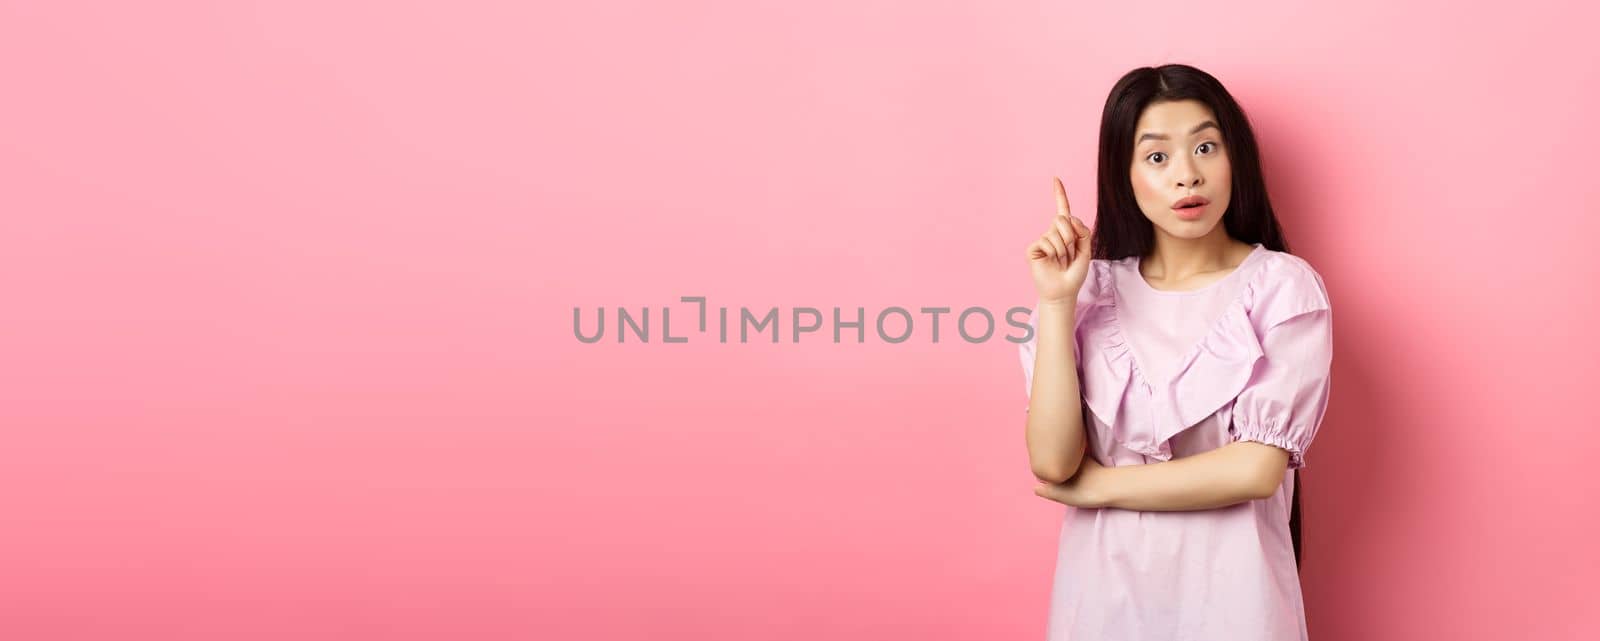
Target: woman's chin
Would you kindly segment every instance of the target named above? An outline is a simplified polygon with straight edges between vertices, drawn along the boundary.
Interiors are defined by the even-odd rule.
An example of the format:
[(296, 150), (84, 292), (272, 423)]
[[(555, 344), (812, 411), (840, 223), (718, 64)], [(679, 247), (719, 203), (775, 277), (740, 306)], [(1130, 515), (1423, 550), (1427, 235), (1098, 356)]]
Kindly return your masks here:
[(1193, 220), (1186, 220), (1172, 215), (1166, 223), (1159, 226), (1170, 236), (1187, 239), (1201, 238), (1209, 235), (1221, 220), (1208, 216)]

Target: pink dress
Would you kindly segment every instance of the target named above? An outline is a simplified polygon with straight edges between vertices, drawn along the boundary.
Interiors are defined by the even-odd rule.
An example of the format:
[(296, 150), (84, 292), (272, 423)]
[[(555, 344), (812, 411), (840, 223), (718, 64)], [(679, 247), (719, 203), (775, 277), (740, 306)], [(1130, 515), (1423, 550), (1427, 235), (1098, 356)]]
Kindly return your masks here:
[[(1214, 509), (1179, 511), (1067, 508), (1061, 529), (1048, 622), (1048, 641), (1186, 640), (1279, 641), (1307, 638), (1301, 590), (1288, 524), (1295, 476), (1324, 416), (1329, 394), (1332, 339), (1330, 302), (1320, 276), (1304, 259), (1257, 245), (1244, 263), (1221, 279), (1195, 291), (1157, 291), (1140, 275), (1137, 256), (1114, 261), (1094, 260), (1078, 297), (1075, 334), (1090, 456), (1106, 466), (1153, 464), (1246, 440), (1274, 445), (1291, 453), (1282, 483), (1272, 497)], [(1037, 336), (1020, 346), (1027, 390), (1031, 393)]]

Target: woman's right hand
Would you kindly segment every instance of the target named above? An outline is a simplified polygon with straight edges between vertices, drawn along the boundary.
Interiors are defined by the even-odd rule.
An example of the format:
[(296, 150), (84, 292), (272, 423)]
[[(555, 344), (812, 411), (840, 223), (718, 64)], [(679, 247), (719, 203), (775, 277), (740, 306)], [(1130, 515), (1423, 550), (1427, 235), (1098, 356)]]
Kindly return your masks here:
[(1091, 256), (1090, 231), (1082, 222), (1072, 215), (1064, 187), (1059, 178), (1053, 178), (1057, 209), (1050, 226), (1040, 238), (1027, 247), (1027, 256), (1040, 304), (1074, 304), (1087, 275)]

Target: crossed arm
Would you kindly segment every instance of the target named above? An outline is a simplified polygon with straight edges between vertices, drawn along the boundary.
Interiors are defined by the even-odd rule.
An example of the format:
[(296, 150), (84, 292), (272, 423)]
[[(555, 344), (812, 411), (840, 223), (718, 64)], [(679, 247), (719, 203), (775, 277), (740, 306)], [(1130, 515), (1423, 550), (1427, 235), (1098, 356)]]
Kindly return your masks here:
[(1077, 507), (1102, 508), (1106, 507), (1147, 511), (1170, 511), (1211, 509), (1272, 496), (1282, 481), (1290, 454), (1281, 448), (1252, 441), (1238, 441), (1203, 453), (1150, 464), (1103, 467), (1091, 455), (1085, 454), (1076, 474), (1064, 483), (1041, 482), (1034, 490), (1038, 496)]

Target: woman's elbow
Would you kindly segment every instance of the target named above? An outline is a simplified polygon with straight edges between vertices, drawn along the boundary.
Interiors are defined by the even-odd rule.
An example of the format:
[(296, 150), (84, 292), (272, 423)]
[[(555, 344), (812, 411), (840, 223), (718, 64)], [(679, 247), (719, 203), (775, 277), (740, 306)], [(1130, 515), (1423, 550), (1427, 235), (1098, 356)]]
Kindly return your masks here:
[(1055, 457), (1051, 460), (1041, 460), (1036, 457), (1031, 464), (1033, 474), (1039, 481), (1055, 484), (1063, 483), (1070, 479), (1076, 474), (1081, 463), (1082, 454), (1063, 457)]
[[(1047, 429), (1025, 422), (1025, 431), (1028, 435), (1027, 442), (1027, 449), (1030, 466), (1035, 477), (1044, 482), (1053, 483), (1063, 483), (1076, 474), (1087, 445), (1082, 439), (1063, 439), (1056, 437), (1045, 437), (1036, 432), (1051, 433), (1065, 430), (1069, 433), (1081, 429), (1073, 426), (1052, 427)], [(1030, 415), (1029, 420), (1036, 420), (1036, 415)]]

